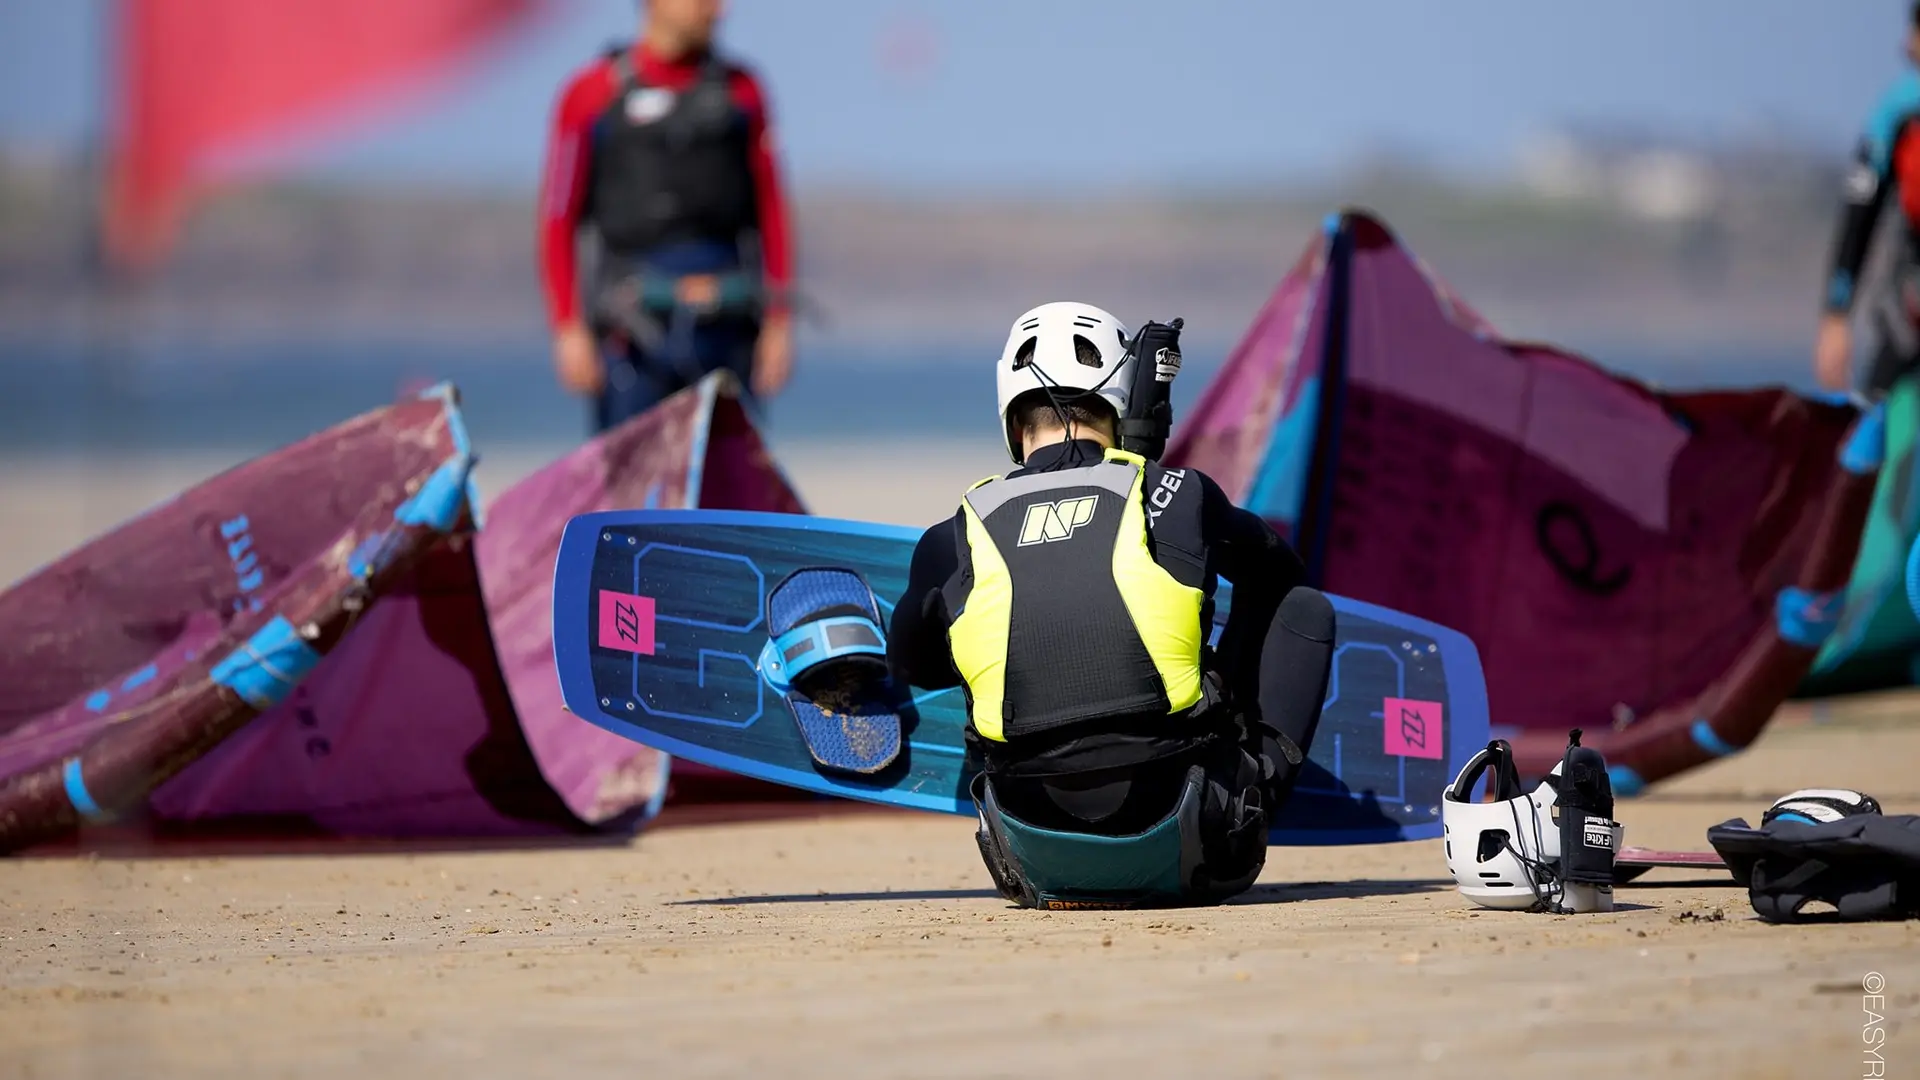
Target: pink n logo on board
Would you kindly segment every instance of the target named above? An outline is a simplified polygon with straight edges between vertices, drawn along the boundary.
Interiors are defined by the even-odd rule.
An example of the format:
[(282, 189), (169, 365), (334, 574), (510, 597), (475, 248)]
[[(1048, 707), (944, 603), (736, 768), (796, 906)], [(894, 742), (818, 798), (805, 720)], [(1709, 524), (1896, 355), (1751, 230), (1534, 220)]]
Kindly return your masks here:
[(1387, 698), (1383, 705), (1384, 750), (1388, 755), (1439, 760), (1444, 758), (1443, 704), (1437, 702), (1409, 699)]
[(601, 590), (598, 595), (598, 612), (596, 644), (602, 648), (639, 654), (652, 655), (655, 651), (655, 603), (654, 598)]

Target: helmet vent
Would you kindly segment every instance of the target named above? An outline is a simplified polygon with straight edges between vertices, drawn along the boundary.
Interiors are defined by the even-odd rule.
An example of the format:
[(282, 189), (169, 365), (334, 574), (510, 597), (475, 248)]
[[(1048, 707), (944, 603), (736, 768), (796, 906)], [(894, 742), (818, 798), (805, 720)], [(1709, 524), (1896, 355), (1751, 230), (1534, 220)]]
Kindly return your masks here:
[(1037, 348), (1038, 338), (1034, 336), (1026, 339), (1016, 352), (1012, 366), (1016, 370), (1023, 368), (1032, 363)]
[(1097, 328), (1100, 324), (1100, 320), (1094, 317), (1086, 315), (1080, 315), (1073, 318), (1073, 323), (1076, 327), (1085, 328)]
[(1496, 857), (1504, 852), (1510, 840), (1509, 834), (1503, 830), (1483, 830), (1480, 836), (1476, 854), (1476, 861), (1483, 863)]
[(1076, 334), (1073, 338), (1076, 359), (1081, 365), (1094, 368), (1100, 368), (1105, 365), (1099, 349), (1092, 341), (1083, 336)]
[(1041, 320), (1037, 317), (1026, 320), (1019, 325), (1018, 329), (1022, 331), (1031, 332), (1039, 327)]

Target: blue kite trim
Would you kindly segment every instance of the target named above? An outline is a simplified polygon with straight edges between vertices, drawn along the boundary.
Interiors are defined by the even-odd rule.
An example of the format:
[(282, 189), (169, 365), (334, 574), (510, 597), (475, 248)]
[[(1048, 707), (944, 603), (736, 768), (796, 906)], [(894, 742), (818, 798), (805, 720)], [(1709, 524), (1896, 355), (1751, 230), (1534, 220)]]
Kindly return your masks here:
[(1886, 450), (1886, 424), (1883, 404), (1876, 403), (1859, 421), (1843, 445), (1839, 457), (1840, 466), (1848, 472), (1857, 475), (1865, 475), (1877, 472), (1884, 463)]
[(252, 636), (245, 645), (235, 650), (213, 667), (209, 677), (214, 683), (228, 688), (257, 709), (264, 711), (280, 701), (320, 662), (320, 654), (304, 641), (285, 616), (276, 616)]
[(1738, 753), (1741, 748), (1725, 742), (1704, 717), (1695, 720), (1690, 729), (1690, 735), (1696, 746), (1715, 757), (1725, 757)]
[(70, 803), (81, 817), (88, 820), (99, 820), (107, 815), (92, 797), (84, 782), (79, 757), (67, 759), (62, 770), (63, 787)]

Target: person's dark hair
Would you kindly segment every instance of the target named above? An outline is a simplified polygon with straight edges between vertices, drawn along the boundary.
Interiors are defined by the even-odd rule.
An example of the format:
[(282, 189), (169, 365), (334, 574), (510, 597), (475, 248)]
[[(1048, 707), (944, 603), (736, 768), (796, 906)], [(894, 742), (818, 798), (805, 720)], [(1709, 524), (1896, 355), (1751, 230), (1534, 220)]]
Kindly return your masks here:
[(1009, 419), (1015, 434), (1061, 426), (1061, 411), (1075, 426), (1116, 425), (1119, 417), (1109, 401), (1096, 394), (1072, 396), (1072, 391), (1061, 392), (1060, 410), (1056, 409), (1045, 390), (1032, 390), (1017, 396), (1009, 407)]

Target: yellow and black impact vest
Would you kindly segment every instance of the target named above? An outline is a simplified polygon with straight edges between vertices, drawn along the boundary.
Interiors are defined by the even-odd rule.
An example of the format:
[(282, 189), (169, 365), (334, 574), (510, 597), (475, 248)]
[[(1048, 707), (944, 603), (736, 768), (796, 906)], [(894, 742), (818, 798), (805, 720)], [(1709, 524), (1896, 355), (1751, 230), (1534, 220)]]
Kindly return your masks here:
[(1112, 717), (1183, 713), (1202, 699), (1202, 590), (1181, 584), (1153, 559), (1143, 492), (1144, 458), (1109, 448), (1098, 465), (984, 480), (968, 491), (962, 504), (961, 572), (965, 595), (953, 597), (949, 644), (956, 669), (966, 684), (972, 726), (981, 737), (997, 742), (1083, 721)]

